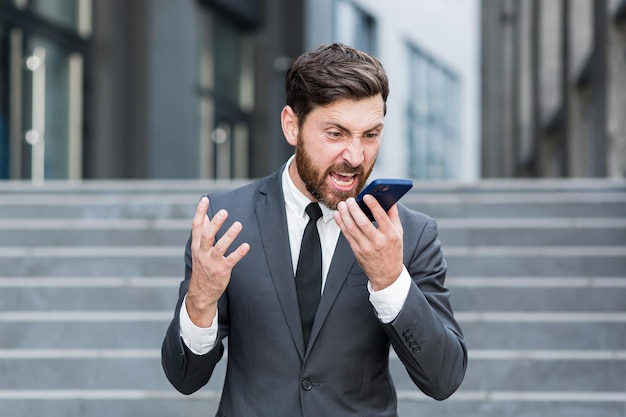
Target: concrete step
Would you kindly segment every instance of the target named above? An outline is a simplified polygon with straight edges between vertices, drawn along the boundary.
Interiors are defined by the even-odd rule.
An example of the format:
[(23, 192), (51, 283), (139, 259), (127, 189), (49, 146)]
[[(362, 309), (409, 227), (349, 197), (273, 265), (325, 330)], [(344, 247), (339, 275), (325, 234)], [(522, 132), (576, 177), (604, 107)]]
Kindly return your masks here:
[(79, 277), (89, 276), (94, 277), (106, 276), (113, 277), (134, 277), (139, 276), (146, 277), (177, 276), (184, 277), (184, 243), (174, 247), (170, 246), (164, 247), (151, 246), (137, 247), (94, 247), (84, 246), (47, 248), (43, 247), (0, 247), (0, 268), (3, 276), (15, 277), (24, 276), (37, 276), (48, 277), (52, 276)]
[[(485, 362), (478, 360), (473, 361), (463, 386), (449, 401), (439, 403), (426, 398), (413, 387), (399, 361), (392, 359), (391, 365), (394, 370), (395, 380), (402, 415), (416, 415), (417, 410), (434, 410), (439, 415), (453, 416), (478, 415), (497, 416), (498, 403), (510, 409), (510, 403), (525, 403), (530, 407), (542, 405), (542, 409), (563, 412), (570, 408), (598, 411), (615, 410), (614, 405), (624, 401), (624, 392), (600, 389), (613, 381), (623, 381), (624, 361), (577, 361), (572, 365), (564, 362), (554, 361), (547, 366), (543, 361), (526, 360)], [(60, 409), (67, 412), (68, 403), (73, 401), (86, 404), (95, 402), (104, 406), (95, 408), (90, 413), (78, 415), (101, 416), (103, 410), (111, 411), (106, 404), (115, 403), (120, 410), (134, 410), (148, 403), (161, 402), (165, 405), (180, 402), (201, 402), (209, 409), (216, 409), (224, 368), (220, 366), (216, 371), (216, 379), (191, 397), (184, 397), (172, 391), (155, 372), (153, 380), (149, 381), (145, 378), (135, 381), (135, 385), (125, 389), (126, 381), (114, 389), (98, 386), (98, 379), (109, 373), (130, 378), (131, 382), (138, 378), (128, 369), (140, 364), (151, 373), (157, 364), (149, 360), (128, 364), (121, 360), (101, 360), (89, 363), (82, 360), (62, 361), (38, 367), (52, 372), (68, 372), (67, 376), (71, 382), (70, 370), (89, 369), (95, 377), (86, 386), (74, 387), (66, 383), (49, 388), (40, 380), (36, 384), (39, 388), (24, 390), (11, 386), (0, 389), (1, 406), (13, 412), (21, 409), (25, 397), (35, 409), (55, 398), (52, 410)], [(523, 380), (532, 381), (530, 389), (519, 384)], [(160, 416), (171, 410), (166, 407), (154, 414)], [(14, 360), (12, 367), (29, 366)], [(498, 375), (486, 383), (484, 375)], [(467, 410), (475, 409), (477, 414), (467, 414)], [(494, 409), (484, 414), (484, 407)], [(566, 386), (561, 385), (563, 380), (569, 381)], [(538, 375), (543, 375), (541, 379), (534, 379)], [(495, 387), (487, 386), (498, 383)]]
[(446, 218), (478, 218), (476, 219), (546, 217), (551, 218), (568, 217), (591, 218), (623, 218), (626, 214), (626, 190), (615, 192), (596, 192), (538, 193), (530, 191), (512, 192), (487, 192), (475, 190), (464, 194), (443, 194), (421, 195), (416, 192), (407, 195), (401, 202), (412, 208), (428, 214), (437, 219)]
[[(116, 246), (94, 247), (85, 246), (51, 247), (40, 246), (0, 247), (0, 268), (5, 276), (159, 276), (182, 276), (183, 270), (184, 244), (173, 246), (134, 246), (130, 247)], [(551, 276), (556, 277), (579, 276), (591, 276), (621, 277), (626, 269), (626, 246), (499, 246), (444, 246), (444, 254), (448, 262), (450, 276), (482, 276), (487, 277), (524, 275), (529, 276)]]
[[(405, 395), (400, 391), (398, 414), (403, 417), (420, 416), (457, 417), (514, 417), (527, 416), (566, 417), (623, 417), (624, 404), (619, 392), (612, 395), (595, 396), (586, 392), (567, 393), (553, 392), (532, 392), (531, 394), (505, 391), (459, 394), (443, 402), (437, 402), (411, 392)], [(181, 416), (213, 416), (217, 410), (218, 400), (214, 398), (212, 392), (205, 394), (201, 391), (187, 398), (174, 392), (139, 392), (126, 390), (123, 398), (115, 392), (105, 391), (81, 394), (78, 399), (74, 397), (67, 399), (64, 391), (51, 396), (58, 399), (50, 399), (36, 391), (25, 395), (26, 399), (0, 401), (0, 415), (13, 416), (80, 417), (140, 416), (161, 417)], [(608, 397), (609, 401), (598, 402), (597, 398)]]
[(468, 346), (474, 349), (519, 350), (549, 349), (598, 350), (626, 350), (626, 321), (617, 319), (601, 321), (601, 320), (582, 319), (566, 321), (546, 320), (524, 321), (504, 320), (504, 315), (502, 321), (483, 320), (461, 320), (461, 324)]
[(81, 389), (87, 390), (98, 389), (121, 389), (165, 390), (169, 388), (169, 384), (161, 368), (160, 357), (147, 359), (140, 358), (122, 359), (20, 359), (1, 360), (0, 364), (4, 375), (9, 375), (13, 377), (0, 379), (0, 390), (49, 390), (68, 389), (72, 390)]
[(127, 310), (142, 311), (169, 310), (173, 305), (173, 300), (177, 300), (178, 292), (176, 288), (62, 288), (3, 288), (0, 294), (0, 311), (108, 311), (122, 311)]
[(116, 193), (111, 194), (95, 195), (88, 196), (71, 194), (67, 195), (48, 194), (44, 195), (6, 195), (0, 194), (0, 218), (5, 219), (128, 219), (185, 219), (190, 220), (194, 214), (195, 208), (202, 194), (163, 195), (159, 194), (151, 195), (127, 195)]
[[(444, 403), (430, 400), (417, 390), (392, 352), (391, 362), (398, 392), (400, 416), (433, 415), (444, 417), (568, 416), (626, 417), (626, 303), (626, 181), (578, 180), (570, 181), (485, 181), (475, 184), (418, 183), (402, 202), (436, 217), (449, 269), (447, 285), (452, 289), (453, 304), (471, 353), (467, 377), (458, 393)], [(38, 188), (24, 183), (0, 183), (0, 335), (0, 375), (10, 376), (0, 379), (0, 416), (129, 416), (214, 415), (217, 405), (226, 361), (219, 363), (215, 378), (195, 395), (187, 398), (175, 392), (163, 375), (159, 361), (160, 344), (172, 314), (184, 269), (183, 254), (195, 205), (202, 194), (243, 184), (196, 181), (94, 182), (77, 183), (52, 182)]]
[[(57, 218), (61, 219), (102, 218), (116, 219), (120, 218), (147, 219), (169, 218), (174, 219), (190, 219), (202, 194), (174, 196), (164, 195), (122, 196), (117, 195), (94, 196), (88, 199), (82, 196), (52, 196), (52, 200), (41, 197), (8, 197), (0, 194), (0, 218), (8, 219), (17, 218)], [(402, 199), (402, 203), (409, 207), (423, 212), (437, 219), (450, 218), (479, 218), (483, 219), (545, 217), (616, 218), (623, 217), (626, 213), (626, 197), (609, 195), (603, 198), (596, 196), (596, 201), (586, 201), (584, 197), (570, 198), (558, 201), (545, 197), (543, 201), (534, 198), (527, 202), (511, 201), (508, 196), (499, 196), (499, 201), (471, 199), (459, 200), (429, 197), (410, 195)]]
[[(470, 359), (466, 375), (461, 387), (462, 391), (520, 391), (603, 392), (617, 391), (623, 393), (626, 389), (626, 360), (545, 360), (484, 360)], [(400, 361), (392, 361), (390, 365), (393, 370), (394, 384), (398, 390), (411, 390), (414, 386), (408, 377), (403, 377), (406, 373)], [(489, 378), (484, 377), (489, 374)]]
[[(610, 218), (539, 218), (487, 219), (445, 218), (438, 221), (440, 239), (445, 246), (475, 246), (492, 245), (533, 246), (537, 244), (555, 246), (626, 246), (626, 219)], [(0, 246), (105, 246), (109, 245), (126, 246), (151, 246), (184, 245), (190, 233), (191, 223), (189, 219), (41, 219), (16, 218), (12, 219), (0, 219)]]
[[(96, 319), (89, 319), (94, 315), (84, 311), (62, 312), (52, 311), (43, 319), (44, 315), (0, 313), (0, 330), (4, 336), (0, 340), (0, 350), (29, 349), (159, 349), (166, 329), (173, 311), (173, 306), (171, 311), (163, 311), (158, 314), (131, 314), (125, 315), (118, 311), (116, 315), (101, 311)], [(588, 316), (593, 319), (528, 321), (465, 319), (459, 311), (460, 320), (468, 346), (472, 349), (511, 350), (529, 351), (534, 350), (590, 350), (611, 351), (626, 350), (626, 321), (615, 316), (604, 317)]]
[[(171, 317), (167, 319), (165, 310), (159, 319), (148, 320), (144, 316), (133, 320), (132, 316), (122, 319), (113, 320), (104, 315), (101, 320), (87, 320), (78, 313), (74, 312), (74, 319), (50, 320), (42, 320), (28, 315), (14, 316), (7, 318), (5, 313), (0, 313), (0, 331), (3, 336), (0, 340), (0, 350), (31, 349), (59, 349), (63, 350), (74, 349), (108, 349), (159, 350)], [(173, 315), (174, 304), (172, 306), (169, 315)]]
[(513, 246), (452, 247), (448, 246), (442, 249), (448, 263), (448, 275), (452, 277), (457, 276), (476, 276), (485, 277), (516, 276), (521, 273), (527, 276), (544, 276), (557, 277), (580, 276), (592, 277), (600, 275), (606, 277), (622, 277), (626, 268), (626, 253), (623, 246), (568, 247), (538, 246), (531, 247)]
[(483, 311), (494, 312), (502, 311), (554, 312), (564, 311), (566, 312), (579, 311), (582, 304), (586, 307), (585, 311), (596, 312), (619, 312), (624, 311), (626, 300), (626, 287), (619, 288), (598, 288), (594, 289), (586, 288), (548, 288), (544, 289), (528, 288), (505, 289), (501, 288), (451, 288), (453, 295), (453, 301), (456, 311), (468, 311), (479, 312)]
[[(8, 195), (39, 195), (47, 192), (57, 194), (81, 194), (85, 195), (96, 194), (117, 193), (133, 195), (144, 194), (166, 194), (205, 193), (211, 191), (227, 190), (242, 186), (253, 181), (248, 179), (232, 180), (197, 180), (193, 179), (173, 180), (85, 180), (79, 181), (49, 180), (42, 184), (36, 184), (26, 181), (0, 181), (0, 193)], [(626, 191), (626, 181), (622, 178), (563, 178), (545, 179), (485, 179), (470, 183), (449, 181), (425, 180), (414, 180), (411, 193), (430, 195), (452, 194), (460, 196), (477, 192), (492, 193), (518, 194), (530, 192), (540, 194), (597, 193)]]
[(538, 218), (527, 217), (511, 219), (493, 219), (443, 218), (438, 220), (439, 237), (445, 247), (449, 245), (456, 246), (537, 246), (626, 246), (626, 218), (587, 218), (583, 219), (574, 217), (548, 218)]
[(78, 391), (78, 395), (65, 392), (33, 392), (23, 393), (24, 399), (5, 399), (0, 391), (0, 415), (11, 417), (109, 417), (113, 416), (124, 417), (145, 417), (200, 416), (214, 416), (217, 410), (218, 400), (209, 396), (198, 395), (187, 397), (172, 391), (138, 391), (128, 390), (111, 392), (106, 390), (93, 392)]
[[(10, 279), (1, 279), (0, 284), (3, 288), (0, 292), (0, 311), (64, 311), (87, 310), (168, 310), (177, 296), (178, 281), (174, 279), (167, 279), (169, 286), (160, 286), (164, 278), (155, 278), (157, 287), (148, 287), (150, 278), (146, 278), (146, 286), (136, 287), (89, 287), (89, 277), (73, 283), (85, 282), (85, 287), (66, 287), (61, 285), (69, 279), (59, 279), (59, 286), (24, 287), (16, 286), (10, 287)], [(616, 278), (614, 287), (567, 287), (567, 278), (559, 278), (562, 282), (560, 286), (546, 287), (528, 287), (497, 286), (491, 287), (457, 286), (451, 285), (455, 311), (491, 312), (504, 311), (554, 312), (563, 311), (578, 311), (583, 304), (589, 312), (615, 312), (624, 311), (626, 300), (626, 278)], [(507, 279), (502, 279), (497, 282), (506, 285)], [(28, 281), (27, 277), (14, 279)], [(56, 282), (53, 277), (46, 281)], [(46, 280), (35, 280), (41, 282)]]
[[(408, 206), (425, 212), (436, 218), (474, 218), (561, 217), (565, 216), (611, 218), (626, 216), (626, 181), (582, 181), (546, 182), (541, 184), (531, 181), (509, 182), (505, 181), (500, 184), (479, 183), (466, 185), (417, 183), (414, 187), (401, 201)], [(203, 194), (241, 185), (246, 182), (156, 182), (79, 183), (75, 184), (51, 183), (38, 188), (26, 184), (0, 183), (0, 218), (64, 218), (68, 219), (89, 218), (171, 218), (190, 219), (197, 202)]]
[(35, 220), (19, 219), (19, 221), (11, 219), (0, 220), (0, 247), (23, 246), (33, 247), (40, 246), (87, 246), (91, 247), (106, 246), (165, 246), (178, 244), (183, 248), (190, 234), (191, 224), (189, 220), (113, 220), (103, 219), (75, 220)]
[[(156, 357), (146, 358), (139, 357), (117, 358), (106, 357), (96, 358), (20, 358), (0, 359), (0, 365), (6, 374), (14, 377), (0, 379), (0, 390), (96, 390), (125, 389), (166, 391), (171, 388), (162, 371), (158, 351), (154, 351)], [(468, 370), (461, 391), (522, 391), (601, 392), (626, 392), (626, 361), (624, 357), (615, 359), (571, 359), (564, 355), (565, 359), (537, 360), (525, 358), (505, 359), (487, 359), (475, 358), (469, 362)], [(403, 391), (417, 391), (402, 364), (397, 358), (391, 358), (390, 363), (396, 389)], [(225, 364), (220, 363), (205, 390), (220, 391), (224, 378)]]
[(400, 401), (398, 413), (400, 416), (481, 417), (591, 417), (623, 417), (624, 399), (618, 392), (611, 395), (594, 395), (587, 392), (541, 392), (535, 391), (530, 393), (505, 391), (475, 393), (471, 392), (466, 395), (459, 394), (453, 399), (449, 399), (443, 402), (411, 400)]

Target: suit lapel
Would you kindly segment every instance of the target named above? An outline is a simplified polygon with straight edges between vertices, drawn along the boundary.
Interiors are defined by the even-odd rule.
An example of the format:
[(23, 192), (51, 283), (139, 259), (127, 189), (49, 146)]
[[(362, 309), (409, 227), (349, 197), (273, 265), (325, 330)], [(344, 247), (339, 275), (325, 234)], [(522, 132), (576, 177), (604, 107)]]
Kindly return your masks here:
[(356, 261), (353, 253), (346, 239), (341, 232), (339, 236), (331, 264), (328, 273), (325, 285), (312, 328), (311, 337), (309, 342), (311, 346), (315, 341), (325, 321), (347, 278), (349, 272)]
[[(260, 188), (261, 195), (256, 204), (255, 210), (259, 231), (271, 277), (292, 338), (300, 356), (304, 361), (306, 348), (303, 339), (302, 327), (291, 259), (284, 199), (281, 182), (282, 169), (278, 173), (268, 178), (267, 182)], [(344, 236), (340, 234), (337, 243), (313, 326), (310, 341), (310, 347), (314, 343), (356, 260), (350, 247)]]
[(261, 195), (256, 204), (255, 211), (261, 240), (273, 283), (290, 332), (301, 358), (304, 358), (305, 348), (303, 340), (303, 335), (290, 252), (289, 240), (284, 200), (281, 183), (281, 177), (282, 169), (278, 174), (271, 176), (266, 183), (260, 190)]

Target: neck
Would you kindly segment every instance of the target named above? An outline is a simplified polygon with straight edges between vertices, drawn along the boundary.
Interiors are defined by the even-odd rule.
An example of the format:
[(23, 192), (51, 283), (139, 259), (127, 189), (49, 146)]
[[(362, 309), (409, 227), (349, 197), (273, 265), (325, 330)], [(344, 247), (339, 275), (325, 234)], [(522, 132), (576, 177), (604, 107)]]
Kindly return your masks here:
[(288, 173), (293, 183), (299, 191), (312, 201), (317, 202), (317, 201), (308, 191), (298, 172), (296, 162), (294, 157), (288, 167)]

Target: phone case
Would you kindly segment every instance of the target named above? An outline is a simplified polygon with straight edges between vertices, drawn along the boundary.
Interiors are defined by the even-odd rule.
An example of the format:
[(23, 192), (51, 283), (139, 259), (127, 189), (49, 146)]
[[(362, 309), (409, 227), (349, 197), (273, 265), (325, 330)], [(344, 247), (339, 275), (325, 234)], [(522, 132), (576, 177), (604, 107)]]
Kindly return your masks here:
[(407, 179), (376, 179), (366, 186), (357, 197), (356, 200), (362, 210), (368, 217), (372, 221), (374, 221), (373, 215), (363, 200), (363, 195), (368, 194), (374, 196), (385, 211), (389, 210), (398, 200), (412, 188), (413, 184), (411, 180)]

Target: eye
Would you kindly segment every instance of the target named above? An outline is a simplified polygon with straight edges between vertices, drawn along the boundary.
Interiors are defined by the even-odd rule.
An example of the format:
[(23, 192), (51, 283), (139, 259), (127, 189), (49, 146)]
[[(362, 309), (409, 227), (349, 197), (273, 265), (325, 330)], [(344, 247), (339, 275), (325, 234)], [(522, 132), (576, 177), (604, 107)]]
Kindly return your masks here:
[(379, 137), (379, 133), (377, 132), (370, 132), (365, 134), (365, 138), (368, 140), (375, 140)]
[(343, 134), (339, 131), (328, 131), (327, 133), (329, 137), (333, 139), (337, 139), (341, 137), (342, 135)]

